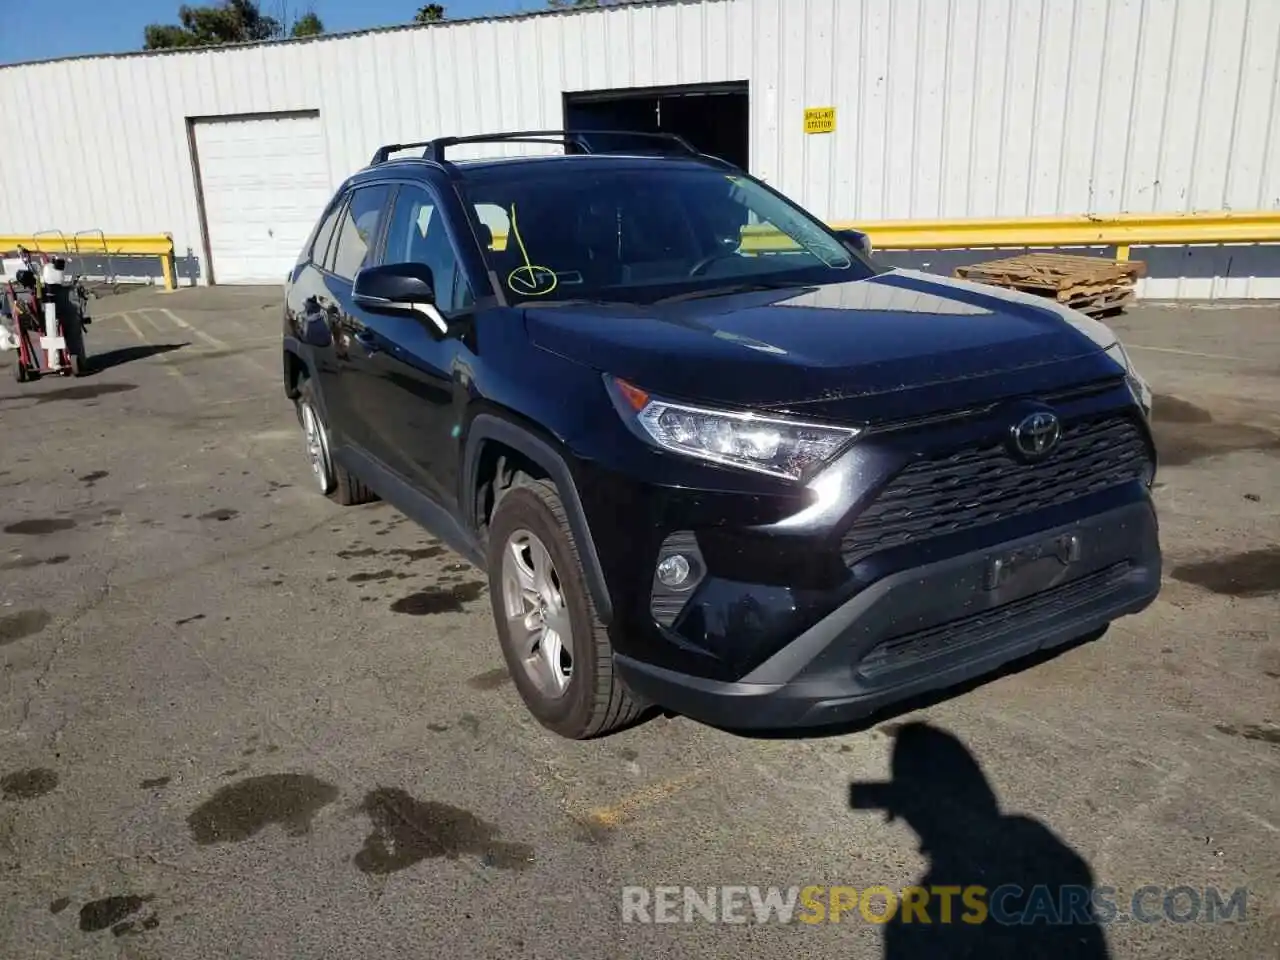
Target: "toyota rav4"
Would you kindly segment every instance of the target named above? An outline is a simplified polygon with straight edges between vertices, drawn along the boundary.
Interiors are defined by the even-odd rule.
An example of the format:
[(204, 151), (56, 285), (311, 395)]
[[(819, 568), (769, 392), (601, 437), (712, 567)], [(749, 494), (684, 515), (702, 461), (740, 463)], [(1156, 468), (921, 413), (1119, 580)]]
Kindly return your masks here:
[[(570, 739), (603, 734), (635, 719), (651, 704), (726, 728), (792, 728), (855, 719), (898, 700), (985, 674), (1011, 659), (1101, 633), (1110, 621), (1149, 606), (1160, 590), (1161, 556), (1151, 494), (1157, 456), (1149, 427), (1150, 391), (1107, 326), (1045, 299), (879, 264), (862, 233), (835, 231), (759, 180), (672, 137), (634, 137), (635, 149), (592, 150), (600, 135), (556, 130), (386, 145), (336, 192), (288, 277), (284, 327), (284, 389), (296, 405), (318, 488), (343, 505), (384, 499), (486, 572), (498, 640), (519, 696), (542, 725)], [(503, 144), (502, 157), (458, 159), (483, 143)]]

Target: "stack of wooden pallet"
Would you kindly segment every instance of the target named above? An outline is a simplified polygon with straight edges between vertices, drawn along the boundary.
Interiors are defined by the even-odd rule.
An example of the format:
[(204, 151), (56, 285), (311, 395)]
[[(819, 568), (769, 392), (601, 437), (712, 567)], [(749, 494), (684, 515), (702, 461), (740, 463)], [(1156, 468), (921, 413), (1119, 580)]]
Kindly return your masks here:
[(1067, 306), (1093, 316), (1116, 313), (1135, 298), (1135, 282), (1147, 272), (1143, 261), (1114, 260), (1097, 257), (1055, 254), (1026, 254), (1019, 256), (957, 268), (954, 275), (970, 281), (1004, 287), (1051, 298)]

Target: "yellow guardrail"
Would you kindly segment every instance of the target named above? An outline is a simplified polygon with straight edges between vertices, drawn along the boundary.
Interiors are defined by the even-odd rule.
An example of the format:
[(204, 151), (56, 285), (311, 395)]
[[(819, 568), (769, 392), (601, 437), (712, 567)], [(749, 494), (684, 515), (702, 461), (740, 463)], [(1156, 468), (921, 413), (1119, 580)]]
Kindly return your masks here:
[(142, 235), (104, 234), (97, 231), (86, 231), (76, 234), (66, 234), (55, 230), (32, 235), (0, 235), (0, 252), (11, 252), (20, 246), (34, 252), (84, 257), (147, 256), (160, 258), (166, 290), (176, 289), (175, 253), (172, 236), (168, 234)]
[(982, 219), (950, 219), (946, 220), (843, 222), (831, 224), (838, 229), (856, 229), (868, 234), (875, 249), (962, 249), (980, 247), (1023, 247), (1116, 246), (1118, 259), (1128, 259), (1129, 247), (1199, 244), (1280, 242), (1280, 210), (1270, 211), (1220, 211), (1174, 214), (1124, 214)]
[[(1270, 211), (1218, 211), (1176, 214), (1130, 214), (890, 221), (837, 221), (830, 224), (835, 229), (855, 229), (867, 234), (876, 250), (920, 250), (1027, 247), (1115, 246), (1117, 259), (1128, 260), (1131, 247), (1229, 243), (1280, 243), (1280, 210)], [(68, 236), (56, 230), (33, 235), (0, 235), (0, 253), (23, 246), (33, 251), (94, 257), (149, 256), (160, 258), (166, 290), (176, 289), (176, 270), (173, 240), (170, 234), (139, 235), (105, 234), (91, 230)], [(796, 244), (772, 227), (744, 227), (742, 250), (765, 253), (795, 248)], [(494, 231), (492, 249), (505, 250), (507, 234)]]
[[(1128, 260), (1131, 247), (1194, 244), (1280, 242), (1280, 210), (1274, 211), (1223, 211), (1177, 214), (1121, 214), (1008, 218), (887, 221), (837, 221), (830, 224), (834, 229), (855, 229), (868, 235), (875, 250), (965, 249), (991, 247), (1036, 247), (1115, 246), (1117, 259)], [(773, 252), (797, 248), (796, 244), (773, 227), (745, 227), (742, 248), (746, 252)], [(505, 250), (506, 236), (495, 232), (493, 250)]]

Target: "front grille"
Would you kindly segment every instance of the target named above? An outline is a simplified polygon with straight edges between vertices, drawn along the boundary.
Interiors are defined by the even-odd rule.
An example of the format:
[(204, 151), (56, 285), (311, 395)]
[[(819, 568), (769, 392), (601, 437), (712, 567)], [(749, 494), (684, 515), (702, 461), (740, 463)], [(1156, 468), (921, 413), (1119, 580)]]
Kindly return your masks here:
[(968, 449), (943, 457), (913, 462), (900, 472), (858, 516), (841, 541), (843, 558), (850, 565), (875, 552), (911, 542), (977, 528), (1006, 519), (1047, 509), (1142, 477), (1151, 460), (1140, 428), (1130, 418), (1112, 415), (1065, 426), (1058, 448), (1044, 461), (1027, 465), (1012, 458), (1003, 444)]
[(1005, 635), (1015, 626), (1024, 628), (1066, 613), (1103, 595), (1122, 581), (1133, 567), (1128, 561), (1123, 561), (1086, 576), (1051, 589), (964, 618), (884, 641), (858, 663), (858, 673), (869, 679), (914, 664), (933, 656), (981, 644), (995, 635)]

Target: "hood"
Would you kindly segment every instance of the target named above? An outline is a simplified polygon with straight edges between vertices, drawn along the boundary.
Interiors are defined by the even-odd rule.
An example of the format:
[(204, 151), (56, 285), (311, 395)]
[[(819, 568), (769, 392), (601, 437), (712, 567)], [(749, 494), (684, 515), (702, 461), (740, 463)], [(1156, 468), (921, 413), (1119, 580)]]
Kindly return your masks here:
[(897, 268), (871, 278), (841, 284), (737, 294), (656, 305), (569, 305), (525, 310), (532, 344), (673, 399), (780, 409), (810, 405), (827, 406), (846, 400), (861, 400), (870, 413), (873, 398), (893, 395), (896, 415), (917, 415), (1012, 395), (1055, 390), (1121, 374), (1119, 367), (1101, 352), (1116, 341), (1108, 327), (1051, 301), (1025, 294)]

